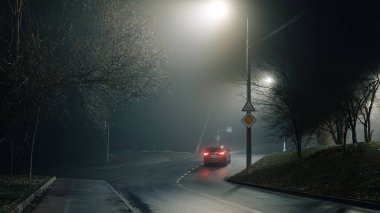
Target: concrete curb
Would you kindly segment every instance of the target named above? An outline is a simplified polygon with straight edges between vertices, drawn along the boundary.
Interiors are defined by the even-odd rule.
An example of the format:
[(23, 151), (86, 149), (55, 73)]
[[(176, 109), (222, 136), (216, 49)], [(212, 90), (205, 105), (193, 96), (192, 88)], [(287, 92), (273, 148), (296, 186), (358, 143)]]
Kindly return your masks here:
[(140, 213), (140, 209), (139, 211), (138, 209), (133, 207), (120, 193), (107, 182), (105, 181), (107, 185), (114, 193), (115, 194), (119, 197), (122, 201), (129, 209), (132, 213)]
[(290, 194), (305, 197), (316, 199), (319, 199), (329, 201), (338, 202), (344, 204), (371, 209), (375, 210), (379, 210), (380, 208), (380, 203), (376, 203), (372, 202), (364, 201), (350, 199), (331, 196), (320, 195), (292, 190), (281, 188), (277, 188), (264, 185), (255, 184), (246, 182), (239, 182), (230, 180), (229, 177), (226, 177), (225, 180), (231, 183), (243, 185), (262, 189), (278, 192)]
[(30, 205), (33, 200), (37, 197), (38, 197), (53, 183), (56, 179), (56, 177), (54, 176), (47, 182), (33, 193), (26, 199), (21, 203), (14, 209), (9, 213), (22, 213), (28, 205)]

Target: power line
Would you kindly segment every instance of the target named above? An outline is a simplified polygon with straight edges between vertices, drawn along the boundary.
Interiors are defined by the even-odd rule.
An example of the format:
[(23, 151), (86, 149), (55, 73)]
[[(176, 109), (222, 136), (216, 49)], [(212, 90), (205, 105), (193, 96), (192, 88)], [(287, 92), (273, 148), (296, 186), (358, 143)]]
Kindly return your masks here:
[(253, 43), (255, 44), (259, 44), (272, 37), (276, 34), (285, 29), (292, 24), (305, 15), (306, 11), (306, 8), (296, 15), (291, 19), (276, 29), (267, 35), (256, 42)]

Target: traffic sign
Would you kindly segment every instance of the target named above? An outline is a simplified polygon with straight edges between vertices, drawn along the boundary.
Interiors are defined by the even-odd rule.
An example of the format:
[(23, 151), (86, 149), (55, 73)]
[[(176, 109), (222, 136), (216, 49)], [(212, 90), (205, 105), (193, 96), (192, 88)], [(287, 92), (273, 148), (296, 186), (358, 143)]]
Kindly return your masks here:
[(256, 119), (252, 114), (248, 113), (242, 118), (242, 122), (247, 126), (245, 127), (250, 128), (256, 121)]
[(254, 107), (250, 101), (247, 101), (242, 110), (243, 111), (249, 112), (254, 111), (256, 111)]

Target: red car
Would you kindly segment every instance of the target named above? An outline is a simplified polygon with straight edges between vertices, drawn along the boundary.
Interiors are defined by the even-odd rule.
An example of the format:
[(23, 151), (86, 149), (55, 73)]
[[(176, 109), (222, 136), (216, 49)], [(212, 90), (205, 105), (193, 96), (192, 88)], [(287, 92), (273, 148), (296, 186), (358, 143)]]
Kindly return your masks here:
[(216, 164), (220, 164), (227, 165), (229, 162), (230, 164), (230, 150), (223, 147), (217, 146), (211, 146), (207, 148), (206, 148), (203, 154), (204, 165)]

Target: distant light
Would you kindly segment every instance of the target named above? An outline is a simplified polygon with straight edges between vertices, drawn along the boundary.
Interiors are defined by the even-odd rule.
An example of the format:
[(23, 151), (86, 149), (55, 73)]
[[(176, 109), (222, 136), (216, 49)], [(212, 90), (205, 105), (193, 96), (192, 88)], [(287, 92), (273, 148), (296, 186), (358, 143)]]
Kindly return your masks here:
[(218, 21), (223, 19), (227, 16), (229, 12), (229, 8), (227, 2), (222, 0), (211, 0), (205, 8), (204, 12), (205, 18), (208, 18), (213, 20), (214, 21)]
[(274, 83), (274, 79), (272, 77), (268, 76), (264, 78), (264, 82), (265, 84), (269, 84), (269, 85)]

